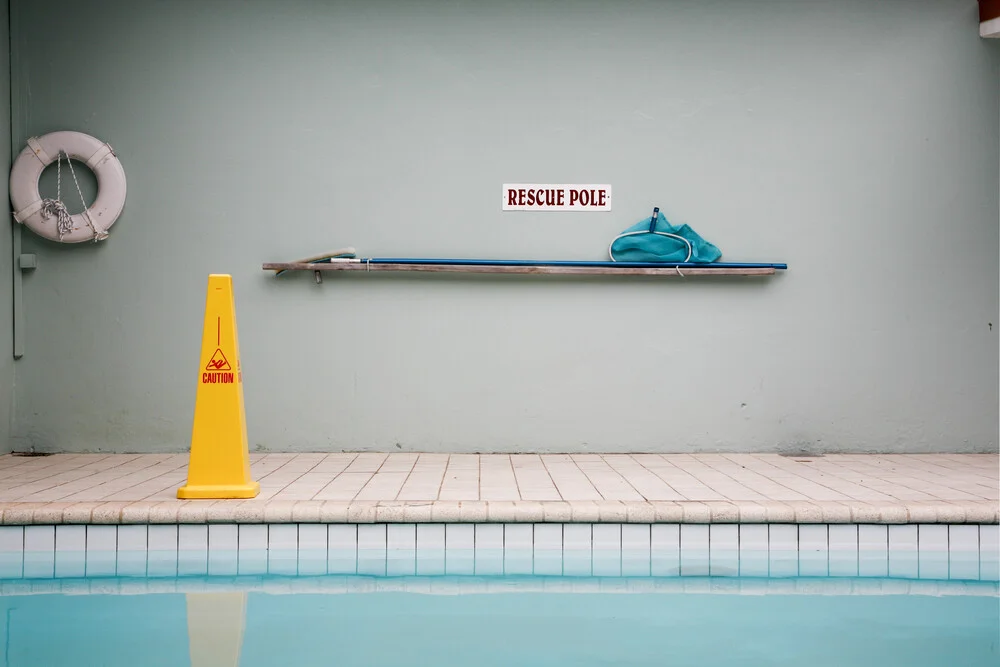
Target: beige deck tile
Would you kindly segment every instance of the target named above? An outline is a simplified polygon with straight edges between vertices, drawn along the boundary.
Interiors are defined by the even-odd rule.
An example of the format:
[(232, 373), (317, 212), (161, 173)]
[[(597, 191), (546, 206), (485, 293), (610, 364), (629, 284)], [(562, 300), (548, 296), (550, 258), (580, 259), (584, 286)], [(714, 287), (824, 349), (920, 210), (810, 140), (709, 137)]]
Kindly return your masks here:
[(1000, 492), (997, 455), (833, 455), (800, 459), (769, 454), (658, 455), (652, 454), (456, 455), (401, 453), (272, 453), (251, 455), (253, 477), (262, 484), (259, 497), (246, 501), (178, 501), (176, 491), (187, 479), (187, 454), (119, 455), (66, 454), (41, 457), (0, 456), (0, 503), (5, 523), (138, 522), (209, 521), (288, 521), (347, 520), (422, 521), (453, 516), (456, 521), (647, 521), (908, 522), (996, 522)]
[(339, 474), (326, 486), (319, 491), (313, 498), (317, 500), (351, 500), (368, 482), (374, 474), (374, 472), (345, 472)]

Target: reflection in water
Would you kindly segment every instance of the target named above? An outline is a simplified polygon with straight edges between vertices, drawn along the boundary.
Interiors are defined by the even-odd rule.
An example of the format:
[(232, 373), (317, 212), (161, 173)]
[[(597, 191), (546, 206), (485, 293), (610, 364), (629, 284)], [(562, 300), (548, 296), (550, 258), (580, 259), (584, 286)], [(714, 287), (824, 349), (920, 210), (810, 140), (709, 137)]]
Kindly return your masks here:
[[(799, 667), (803, 665), (943, 667), (994, 667), (1000, 658), (996, 632), (1000, 619), (996, 582), (925, 582), (878, 579), (597, 578), (593, 577), (262, 577), (223, 579), (122, 579), (0, 582), (0, 618), (6, 640), (2, 664), (12, 667), (244, 667), (381, 666), (578, 667), (617, 665), (660, 667), (667, 664), (729, 667), (736, 664)], [(63, 592), (39, 593), (47, 585), (65, 586)]]
[(191, 667), (238, 667), (245, 625), (246, 604), (247, 595), (245, 591), (205, 593), (187, 593), (187, 624)]

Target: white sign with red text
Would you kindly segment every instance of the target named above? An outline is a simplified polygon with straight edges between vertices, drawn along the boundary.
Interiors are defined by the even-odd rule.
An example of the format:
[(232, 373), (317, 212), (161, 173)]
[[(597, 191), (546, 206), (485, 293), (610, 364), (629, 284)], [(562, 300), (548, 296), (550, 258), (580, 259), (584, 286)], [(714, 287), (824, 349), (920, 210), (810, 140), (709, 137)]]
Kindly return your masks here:
[(565, 184), (503, 184), (502, 211), (611, 211), (611, 185)]

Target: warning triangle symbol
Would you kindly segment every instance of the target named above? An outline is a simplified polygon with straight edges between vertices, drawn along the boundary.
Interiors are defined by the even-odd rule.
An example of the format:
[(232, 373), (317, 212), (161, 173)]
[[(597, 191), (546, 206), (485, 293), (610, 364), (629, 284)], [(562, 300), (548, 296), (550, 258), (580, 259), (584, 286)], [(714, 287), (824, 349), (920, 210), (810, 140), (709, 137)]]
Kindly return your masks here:
[(217, 349), (206, 366), (206, 371), (224, 371), (231, 370), (231, 367), (226, 357), (221, 349)]

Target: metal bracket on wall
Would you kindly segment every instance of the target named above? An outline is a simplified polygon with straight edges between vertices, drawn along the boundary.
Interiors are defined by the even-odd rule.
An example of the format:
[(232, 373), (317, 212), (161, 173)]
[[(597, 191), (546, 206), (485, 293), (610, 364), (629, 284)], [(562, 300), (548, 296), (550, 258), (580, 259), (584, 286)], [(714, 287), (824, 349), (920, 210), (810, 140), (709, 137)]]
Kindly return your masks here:
[(15, 359), (23, 358), (24, 352), (23, 290), (22, 285), (22, 277), (24, 272), (34, 270), (37, 266), (37, 255), (29, 253), (21, 253), (21, 238), (20, 227), (14, 229), (13, 255), (15, 260), (14, 264), (13, 287), (13, 355)]

